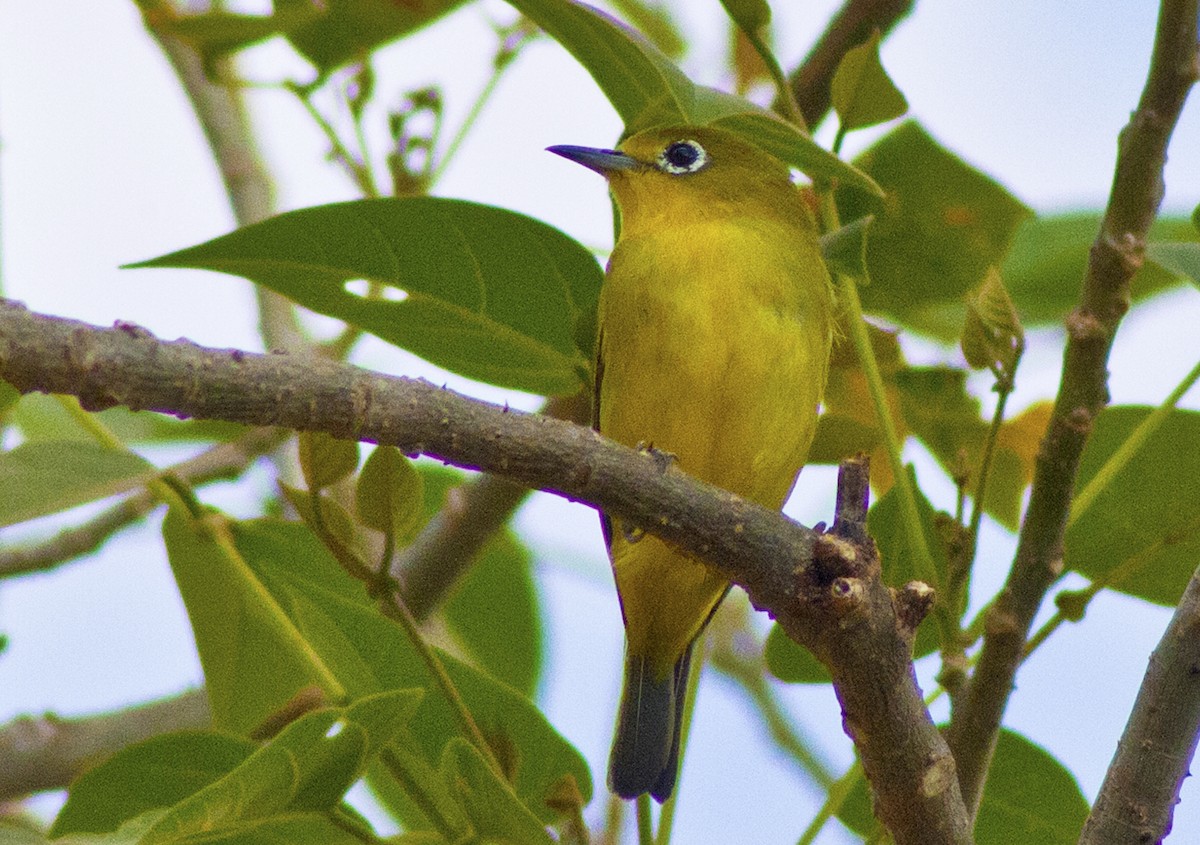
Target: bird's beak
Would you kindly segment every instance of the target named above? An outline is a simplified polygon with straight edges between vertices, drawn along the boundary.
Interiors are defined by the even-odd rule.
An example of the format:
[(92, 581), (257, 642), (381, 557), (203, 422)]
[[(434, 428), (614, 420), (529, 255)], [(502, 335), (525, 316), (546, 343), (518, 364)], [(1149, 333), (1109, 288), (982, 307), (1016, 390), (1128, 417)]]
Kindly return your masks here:
[(607, 176), (615, 172), (635, 170), (644, 166), (635, 159), (619, 151), (570, 145), (557, 145), (546, 148), (548, 151), (584, 166), (602, 175)]

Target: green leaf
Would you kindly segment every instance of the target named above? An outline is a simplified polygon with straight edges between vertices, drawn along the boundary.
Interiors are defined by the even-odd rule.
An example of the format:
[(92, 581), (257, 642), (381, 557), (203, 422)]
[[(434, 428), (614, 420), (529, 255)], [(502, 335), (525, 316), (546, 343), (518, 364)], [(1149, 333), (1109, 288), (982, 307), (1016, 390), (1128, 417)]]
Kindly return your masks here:
[(647, 39), (614, 18), (590, 6), (570, 0), (509, 0), (510, 4), (537, 23), (576, 58), (591, 75), (625, 124), (625, 136), (652, 127), (676, 125), (713, 125), (735, 131), (814, 178), (838, 180), (841, 184), (878, 195), (878, 187), (862, 173), (815, 143), (810, 137), (770, 112), (741, 97), (694, 84), (673, 62)]
[(229, 773), (173, 806), (153, 827), (142, 841), (142, 845), (173, 842), (190, 835), (226, 833), (243, 821), (266, 820), (288, 811), (315, 812), (332, 810), (339, 805), (345, 792), (363, 774), (366, 766), (385, 745), (392, 741), (413, 715), (422, 697), (418, 690), (398, 690), (364, 698), (345, 708), (326, 708), (303, 715)]
[(1147, 245), (1147, 257), (1161, 268), (1179, 278), (1187, 279), (1195, 285), (1200, 286), (1200, 243), (1192, 242), (1154, 242)]
[(422, 477), (408, 458), (396, 448), (382, 445), (376, 447), (365, 463), (356, 487), (356, 506), (359, 519), (365, 526), (395, 538), (408, 538), (417, 530), (423, 507)]
[(228, 540), (228, 525), (216, 513), (198, 521), (172, 507), (163, 522), (163, 534), (171, 567), (189, 616), (204, 673), (214, 726), (247, 735), (301, 690), (314, 684), (335, 699), (342, 693), (323, 663)]
[(19, 391), (7, 382), (0, 378), (0, 421), (3, 421), (9, 410), (15, 406), (22, 397)]
[[(1173, 410), (1120, 472), (1112, 478), (1087, 511), (1070, 522), (1065, 536), (1065, 565), (1093, 580), (1104, 579), (1109, 587), (1162, 605), (1175, 606), (1200, 560), (1200, 420), (1200, 411)], [(1152, 409), (1144, 407), (1118, 406), (1107, 409), (1098, 417), (1081, 459), (1075, 491), (1081, 491)]]
[(839, 63), (831, 85), (831, 102), (839, 117), (841, 131), (845, 132), (868, 127), (902, 116), (909, 108), (903, 94), (895, 85), (882, 65), (879, 52), (881, 33), (877, 28), (867, 41), (847, 51)]
[(816, 180), (831, 181), (860, 193), (865, 206), (876, 206), (883, 193), (881, 187), (867, 174), (824, 149), (801, 130), (771, 112), (737, 96), (711, 88), (697, 86), (692, 124), (711, 125), (737, 132), (781, 160)]
[(344, 813), (340, 819), (335, 814), (302, 811), (281, 813), (244, 822), (232, 822), (222, 825), (218, 830), (188, 835), (181, 842), (209, 845), (362, 845), (373, 840), (370, 832), (363, 824), (358, 831), (347, 820)]
[[(315, 6), (324, 12), (305, 24), (289, 29), (289, 39), (299, 52), (311, 61), (323, 75), (349, 62), (362, 60), (377, 47), (422, 28), (464, 4), (465, 0), (421, 0), (417, 2), (396, 2), (392, 0), (326, 0)], [(276, 16), (290, 12), (315, 7), (311, 0), (275, 0)]]
[(299, 432), (298, 437), (298, 448), (299, 460), (305, 481), (310, 491), (318, 491), (337, 483), (350, 474), (357, 468), (359, 457), (359, 445), (357, 441), (338, 439), (321, 432)]
[(827, 669), (810, 652), (790, 639), (778, 624), (773, 624), (766, 640), (764, 655), (767, 667), (777, 679), (790, 683), (831, 683), (831, 677)]
[(258, 745), (250, 740), (216, 732), (185, 731), (158, 736), (127, 747), (83, 774), (71, 785), (67, 800), (54, 822), (49, 835), (55, 838), (73, 833), (100, 833), (117, 830), (121, 824), (148, 810), (169, 807), (232, 771), (257, 749)]
[(869, 215), (857, 219), (845, 226), (821, 236), (820, 240), (822, 255), (831, 274), (838, 273), (855, 279), (860, 288), (869, 285), (869, 269), (867, 263), (867, 245), (870, 227), (874, 220), (874, 215)]
[(531, 553), (510, 531), (500, 533), (486, 546), (457, 589), (444, 606), (446, 624), (464, 646), (467, 656), (492, 675), (532, 698), (537, 688), (543, 656), (543, 646), (539, 603), (534, 579)]
[(974, 832), (976, 845), (1008, 845), (1018, 842), (1028, 845), (1075, 845), (1090, 807), (1073, 776), (1054, 756), (1021, 735), (1009, 730), (1002, 730), (988, 775)]
[[(596, 304), (603, 274), (594, 257), (582, 246), (552, 227), (517, 213), (463, 201), (426, 197), (347, 202), (290, 212), (238, 230), (207, 243), (131, 266), (200, 268), (240, 275), (289, 297), (309, 309), (345, 321), (462, 375), (503, 386), (541, 394), (572, 394), (589, 381)], [(387, 286), (383, 299), (367, 299), (353, 283), (363, 279)]]
[(314, 507), (314, 495), (307, 490), (294, 487), (282, 482), (278, 482), (281, 492), (303, 521), (316, 535), (331, 539), (345, 548), (353, 548), (356, 542), (354, 521), (344, 506), (335, 498), (327, 494), (317, 494), (315, 499), (320, 501), (320, 518), (318, 522)]
[(678, 26), (672, 17), (669, 7), (659, 2), (644, 2), (640, 0), (614, 0), (611, 4), (621, 16), (665, 54), (670, 57), (677, 58), (681, 56), (686, 46)]
[[(1049, 217), (1028, 219), (1018, 228), (1010, 250), (1001, 267), (1001, 274), (1026, 327), (1045, 323), (1060, 325), (1065, 316), (1077, 303), (1090, 249), (1099, 231), (1101, 216), (1096, 213), (1073, 213)], [(1131, 295), (1135, 303), (1160, 292), (1179, 285), (1180, 277), (1151, 260), (1145, 263), (1131, 280)], [(1152, 242), (1193, 241), (1196, 233), (1186, 217), (1159, 217), (1150, 228), (1149, 237)]]
[(100, 834), (73, 834), (54, 841), (55, 845), (141, 845), (146, 834), (165, 813), (164, 809), (155, 809), (142, 814), (126, 822), (117, 831)]
[(588, 71), (628, 128), (637, 125), (642, 116), (652, 110), (660, 116), (657, 125), (688, 123), (688, 108), (694, 96), (694, 85), (675, 64), (646, 38), (611, 16), (591, 6), (569, 0), (509, 0), (509, 4), (535, 22), (548, 34), (557, 41)]
[(255, 44), (277, 35), (284, 35), (320, 16), (320, 7), (309, 4), (292, 4), (276, 3), (276, 12), (266, 16), (237, 14), (223, 11), (214, 11), (175, 17), (161, 16), (163, 29), (192, 44), (208, 59)]
[(1017, 363), (1025, 347), (1024, 333), (1011, 298), (998, 272), (990, 267), (982, 283), (966, 296), (967, 313), (960, 339), (960, 346), (969, 365), (978, 369), (990, 369), (1008, 382), (1013, 378)]
[(143, 486), (157, 475), (157, 470), (141, 457), (131, 452), (103, 447), (97, 444), (66, 441), (25, 443), (7, 452), (0, 452), (0, 507), (0, 527), (59, 512), (78, 505)]
[[(1064, 766), (1046, 751), (1013, 731), (1002, 728), (985, 786), (974, 832), (975, 845), (1074, 845), (1090, 809), (1073, 776)], [(838, 812), (838, 818), (852, 830), (862, 836), (870, 835), (877, 823), (871, 809), (871, 799), (865, 779), (860, 779)]]
[[(430, 676), (424, 662), (397, 624), (382, 616), (363, 585), (343, 572), (303, 526), (266, 520), (237, 524), (235, 534), (238, 548), (274, 600), (278, 601), (310, 646), (352, 696), (389, 689), (420, 688), (428, 692), (412, 722), (411, 730), (417, 744), (414, 751), (434, 770), (445, 746), (459, 731), (450, 706)], [(562, 775), (573, 775), (586, 799), (591, 797), (591, 780), (586, 762), (521, 694), (447, 654), (438, 654), (473, 716), (507, 770), (513, 771), (513, 786), (520, 799), (548, 822), (553, 814), (541, 801)]]
[(509, 786), (492, 770), (479, 752), (464, 739), (455, 737), (447, 745), (443, 754), (441, 768), (448, 790), (455, 795), (470, 821), (475, 833), (487, 842), (516, 843), (523, 845), (552, 845), (553, 842), (539, 818), (527, 808)]
[[(208, 420), (182, 420), (152, 411), (131, 411), (125, 408), (114, 407), (92, 414), (126, 444), (161, 442), (208, 442), (229, 439), (246, 431), (249, 427), (238, 424)], [(70, 440), (94, 443), (94, 437), (80, 425), (78, 420), (69, 413), (58, 399), (50, 395), (31, 393), (25, 395), (13, 410), (12, 420), (19, 428), (27, 441)]]
[[(888, 134), (855, 161), (886, 190), (885, 211), (877, 216), (866, 248), (872, 285), (861, 290), (863, 309), (888, 316), (905, 326), (949, 343), (957, 340), (964, 318), (963, 295), (977, 284), (990, 266), (1001, 264), (1019, 224), (1032, 212), (993, 180), (973, 168), (940, 145), (915, 122), (909, 120)], [(875, 203), (859, 194), (842, 191), (837, 195), (843, 220), (853, 220), (876, 210)]]
[[(893, 487), (870, 508), (867, 521), (868, 531), (878, 547), (883, 570), (883, 580), (890, 586), (899, 587), (917, 578), (909, 537), (910, 526), (904, 519), (897, 488)], [(938, 529), (938, 517), (932, 506), (917, 485), (915, 473), (910, 465), (909, 471), (915, 493), (920, 528), (924, 533), (927, 547), (932, 558), (939, 583), (945, 585), (948, 575), (948, 563), (945, 543)], [(935, 651), (939, 645), (937, 625), (922, 624), (918, 630), (913, 656), (920, 657)]]
[[(533, 554), (512, 530), (505, 526), (489, 541), (442, 607), (445, 623), (470, 659), (489, 673), (532, 698), (537, 688), (543, 661), (543, 623), (534, 573)], [(428, 521), (445, 508), (454, 488), (469, 480), (465, 473), (428, 461), (418, 463), (424, 487), (424, 522)]]
[(891, 378), (896, 387), (905, 426), (926, 445), (945, 469), (952, 471), (964, 451), (968, 459), (980, 457), (989, 426), (981, 417), (979, 401), (966, 391), (966, 371), (950, 367), (906, 367), (894, 373)]
[(746, 32), (754, 33), (769, 25), (771, 18), (771, 10), (766, 0), (721, 0), (721, 4), (729, 16), (737, 25), (741, 29)]

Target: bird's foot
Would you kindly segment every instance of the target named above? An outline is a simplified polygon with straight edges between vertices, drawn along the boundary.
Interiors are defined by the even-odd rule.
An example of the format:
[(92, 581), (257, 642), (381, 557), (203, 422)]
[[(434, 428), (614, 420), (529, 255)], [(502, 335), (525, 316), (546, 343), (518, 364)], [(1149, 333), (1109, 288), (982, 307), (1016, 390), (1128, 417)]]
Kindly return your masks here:
[(676, 455), (670, 452), (656, 448), (653, 444), (645, 441), (642, 441), (637, 444), (637, 451), (651, 458), (657, 465), (661, 473), (665, 474), (670, 467), (674, 464), (677, 459)]

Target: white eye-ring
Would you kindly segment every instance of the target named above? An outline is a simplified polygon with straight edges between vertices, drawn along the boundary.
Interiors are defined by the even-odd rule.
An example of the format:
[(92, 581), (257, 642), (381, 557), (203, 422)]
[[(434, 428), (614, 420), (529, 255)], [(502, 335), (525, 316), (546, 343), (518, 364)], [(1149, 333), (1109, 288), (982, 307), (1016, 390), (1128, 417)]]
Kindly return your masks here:
[(702, 169), (708, 164), (709, 158), (704, 148), (697, 141), (687, 139), (672, 142), (658, 155), (657, 164), (660, 170), (668, 174), (679, 175), (694, 173)]

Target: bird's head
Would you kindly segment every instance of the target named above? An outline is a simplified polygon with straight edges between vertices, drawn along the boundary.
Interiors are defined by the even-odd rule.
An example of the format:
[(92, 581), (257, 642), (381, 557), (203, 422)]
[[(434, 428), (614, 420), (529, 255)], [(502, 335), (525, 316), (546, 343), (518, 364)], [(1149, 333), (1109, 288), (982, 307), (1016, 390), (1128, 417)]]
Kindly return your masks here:
[(629, 137), (614, 150), (574, 146), (552, 146), (548, 150), (606, 176), (621, 211), (623, 228), (654, 220), (708, 218), (736, 215), (795, 213), (798, 195), (786, 164), (739, 135), (711, 127), (677, 126), (649, 129)]

